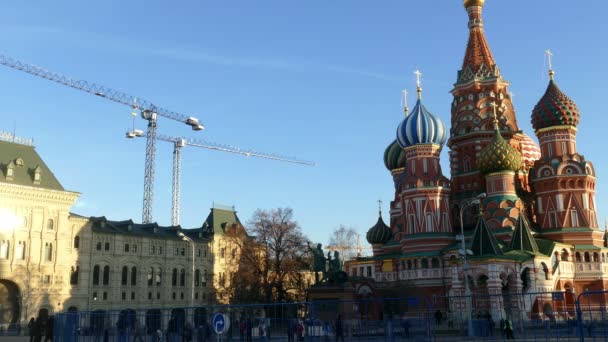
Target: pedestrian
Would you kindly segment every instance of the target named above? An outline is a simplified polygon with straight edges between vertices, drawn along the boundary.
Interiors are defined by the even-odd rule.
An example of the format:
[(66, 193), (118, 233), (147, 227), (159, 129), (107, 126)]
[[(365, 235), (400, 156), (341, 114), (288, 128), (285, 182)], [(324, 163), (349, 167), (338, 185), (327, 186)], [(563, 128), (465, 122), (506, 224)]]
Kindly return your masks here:
[(29, 342), (33, 342), (35, 335), (35, 319), (32, 317), (29, 322), (27, 328), (28, 326), (28, 334), (30, 337)]
[(258, 332), (259, 340), (262, 341), (266, 341), (265, 333), (265, 329), (264, 322), (265, 321), (261, 320), (259, 322), (258, 328)]
[(504, 325), (505, 336), (507, 340), (512, 339), (514, 339), (513, 329), (511, 320), (508, 318), (504, 320), (505, 326)]
[(409, 320), (406, 318), (404, 318), (402, 324), (403, 329), (404, 333), (404, 338), (409, 339), (410, 337), (410, 331), (409, 333), (410, 325)]
[(53, 342), (54, 332), (54, 316), (50, 316), (47, 321), (46, 323), (45, 330), (45, 338), (44, 342)]
[(186, 322), (185, 326), (184, 327), (183, 336), (182, 340), (185, 342), (191, 342), (193, 333), (192, 331), (192, 327), (190, 323), (191, 322)]
[(437, 310), (435, 313), (434, 318), (435, 316), (435, 321), (436, 325), (441, 325), (443, 317), (443, 316), (440, 310)]
[(343, 341), (344, 341), (343, 330), (343, 323), (341, 319), (341, 315), (339, 313), (337, 317), (337, 318), (334, 325), (335, 325), (334, 329), (336, 338), (336, 342), (340, 340)]
[(134, 325), (134, 333), (133, 342), (144, 342), (143, 335), (142, 337), (143, 328), (138, 319), (136, 318), (133, 325)]

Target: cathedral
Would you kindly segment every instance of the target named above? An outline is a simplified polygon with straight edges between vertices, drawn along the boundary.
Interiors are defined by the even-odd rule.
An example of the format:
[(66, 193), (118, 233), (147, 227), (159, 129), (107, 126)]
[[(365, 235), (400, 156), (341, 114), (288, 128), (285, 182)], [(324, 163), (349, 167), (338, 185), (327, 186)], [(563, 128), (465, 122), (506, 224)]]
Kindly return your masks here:
[[(384, 162), (392, 177), (395, 193), (390, 205), (390, 222), (386, 224), (381, 215), (366, 236), (373, 249), (373, 256), (356, 258), (345, 267), (352, 279), (357, 279), (357, 290), (360, 295), (376, 292), (380, 296), (383, 288), (400, 284), (411, 295), (430, 297), (457, 298), (471, 292), (475, 298), (474, 309), (500, 316), (508, 308), (517, 307), (540, 314), (557, 311), (572, 318), (575, 297), (582, 292), (608, 289), (608, 266), (604, 232), (598, 229), (595, 196), (595, 173), (593, 164), (576, 150), (577, 128), (581, 115), (577, 106), (558, 86), (550, 62), (548, 86), (531, 112), (531, 122), (540, 146), (519, 128), (509, 88), (485, 38), (482, 14), (485, 0), (463, 0), (468, 17), (469, 37), (462, 66), (452, 90), (450, 127), (425, 107), (418, 73), (417, 101), (412, 109), (405, 108), (405, 117), (396, 129), (395, 140), (385, 149)], [(448, 148), (451, 178), (444, 176), (440, 164), (440, 153), (444, 147)], [(462, 299), (444, 305), (451, 311), (463, 308)]]

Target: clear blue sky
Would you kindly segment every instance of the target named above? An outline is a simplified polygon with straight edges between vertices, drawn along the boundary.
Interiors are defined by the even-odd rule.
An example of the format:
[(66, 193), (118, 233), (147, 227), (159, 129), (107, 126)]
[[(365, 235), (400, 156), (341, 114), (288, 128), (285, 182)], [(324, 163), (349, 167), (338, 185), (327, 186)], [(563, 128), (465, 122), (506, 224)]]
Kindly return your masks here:
[[(198, 134), (173, 121), (159, 120), (159, 132), (203, 139), (313, 160), (319, 164), (313, 168), (191, 148), (183, 151), (182, 200), (182, 222), (185, 227), (200, 226), (213, 202), (234, 205), (245, 222), (256, 208), (292, 207), (305, 233), (312, 239), (326, 244), (330, 231), (341, 224), (355, 227), (362, 235), (377, 219), (377, 199), (384, 200), (384, 218), (393, 195), (392, 180), (382, 161), (384, 149), (392, 141), (401, 116), (400, 92), (403, 87), (414, 90), (414, 69), (422, 70), (425, 105), (449, 124), (450, 90), (462, 61), (467, 38), (467, 17), (460, 0), (418, 1), (241, 1), (14, 1), (4, 3), (0, 16), (0, 52), (78, 78), (89, 80), (149, 99), (164, 107), (199, 117), (208, 129)], [(1, 91), (0, 129), (12, 130), (15, 123), (18, 135), (35, 138), (37, 149), (67, 189), (83, 193), (73, 211), (85, 215), (103, 215), (116, 220), (141, 217), (145, 140), (127, 141), (123, 134), (132, 124), (129, 108), (0, 66)], [(595, 164), (598, 174), (597, 201), (602, 222), (608, 213), (608, 161), (605, 150), (606, 114), (606, 1), (525, 0), (488, 0), (484, 13), (487, 38), (505, 78), (511, 82), (520, 127), (531, 136), (530, 112), (548, 84), (543, 50), (553, 49), (557, 83), (582, 109), (577, 149)], [(154, 217), (161, 224), (170, 224), (172, 147), (159, 142)], [(449, 173), (444, 149), (444, 173)], [(138, 119), (137, 126), (143, 130), (145, 122)]]

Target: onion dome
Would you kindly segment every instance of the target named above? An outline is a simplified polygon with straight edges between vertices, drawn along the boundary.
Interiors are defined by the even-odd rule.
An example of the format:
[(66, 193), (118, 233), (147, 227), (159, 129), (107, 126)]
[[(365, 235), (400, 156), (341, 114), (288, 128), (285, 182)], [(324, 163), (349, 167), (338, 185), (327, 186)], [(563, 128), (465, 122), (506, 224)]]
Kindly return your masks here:
[(484, 6), (485, 0), (464, 0), (463, 3), (465, 8), (468, 8), (472, 6)]
[(378, 220), (376, 224), (367, 231), (366, 238), (370, 244), (374, 245), (378, 244), (382, 245), (389, 241), (392, 237), (392, 233), (390, 229), (384, 222), (381, 215), (381, 211), (380, 210)]
[(478, 169), (485, 174), (503, 171), (518, 171), (522, 165), (522, 160), (520, 152), (519, 152), (505, 141), (498, 128), (498, 122), (495, 118), (495, 136), (491, 143), (484, 148), (481, 152), (478, 161)]
[(553, 80), (552, 70), (551, 72), (551, 79), (545, 93), (538, 103), (537, 103), (532, 112), (531, 122), (534, 129), (537, 130), (549, 127), (562, 125), (577, 126), (580, 118), (579, 110), (575, 102), (562, 92)]
[(406, 155), (401, 147), (395, 139), (387, 148), (384, 153), (384, 163), (386, 168), (390, 171), (400, 168), (404, 168), (406, 165)]
[(419, 144), (432, 144), (443, 145), (447, 139), (447, 132), (443, 123), (440, 119), (427, 110), (423, 104), (419, 95), (418, 101), (415, 106), (408, 116), (401, 122), (397, 129), (397, 140), (400, 146), (404, 148)]
[(520, 142), (520, 149), (522, 158), (522, 162), (527, 165), (533, 165), (535, 161), (541, 159), (541, 152), (539, 147), (536, 143), (529, 135), (523, 134), (523, 138)]

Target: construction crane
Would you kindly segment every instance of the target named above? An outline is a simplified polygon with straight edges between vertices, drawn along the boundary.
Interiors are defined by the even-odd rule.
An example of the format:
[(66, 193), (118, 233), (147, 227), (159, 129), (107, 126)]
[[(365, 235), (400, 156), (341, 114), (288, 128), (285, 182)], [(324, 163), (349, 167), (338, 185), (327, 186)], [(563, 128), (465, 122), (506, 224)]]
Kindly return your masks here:
[[(172, 137), (160, 134), (156, 134), (156, 139), (162, 141), (173, 143), (174, 148), (173, 153), (173, 169), (172, 192), (172, 226), (178, 226), (180, 221), (180, 189), (181, 161), (181, 149), (185, 146), (189, 146), (243, 155), (250, 157), (254, 157), (304, 165), (314, 166), (315, 163), (282, 156), (274, 154), (263, 153), (248, 149), (244, 149), (232, 146), (214, 143), (198, 139), (188, 139), (181, 137)], [(126, 138), (133, 139), (147, 135), (141, 130), (134, 129), (126, 133)]]
[[(337, 251), (344, 256), (345, 252), (347, 251), (351, 251), (356, 248), (353, 247), (355, 246), (347, 245), (340, 245), (332, 244), (327, 246), (328, 251)], [(363, 255), (363, 251), (366, 250), (372, 250), (372, 248), (367, 246), (363, 247), (361, 243), (360, 234), (357, 234), (357, 244), (356, 249), (357, 253), (356, 257), (362, 257)]]
[(152, 217), (153, 187), (154, 181), (155, 169), (157, 118), (159, 116), (184, 123), (190, 126), (193, 130), (198, 131), (205, 129), (204, 125), (200, 123), (198, 119), (192, 116), (185, 115), (166, 109), (156, 106), (152, 102), (103, 86), (90, 82), (82, 80), (78, 80), (58, 73), (52, 72), (44, 68), (31, 64), (25, 63), (0, 53), (0, 64), (57, 83), (131, 107), (135, 111), (139, 110), (142, 118), (148, 121), (146, 136), (147, 137), (144, 182), (143, 208), (142, 223), (152, 223)]

